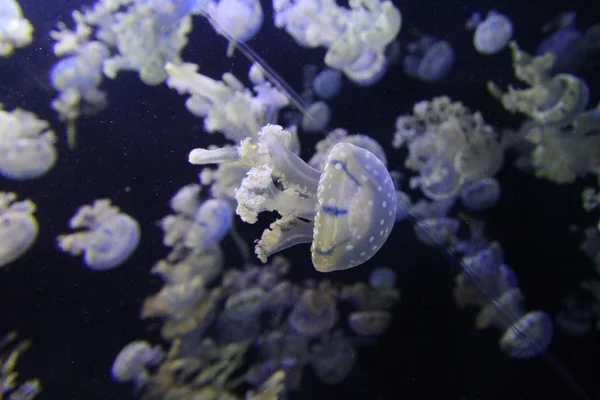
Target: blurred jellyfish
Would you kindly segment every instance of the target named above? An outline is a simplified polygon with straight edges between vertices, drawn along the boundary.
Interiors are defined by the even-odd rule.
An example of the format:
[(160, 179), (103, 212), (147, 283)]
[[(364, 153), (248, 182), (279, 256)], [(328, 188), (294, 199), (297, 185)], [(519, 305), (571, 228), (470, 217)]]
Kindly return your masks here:
[(383, 334), (390, 326), (392, 319), (392, 314), (388, 311), (370, 310), (372, 311), (359, 311), (351, 313), (348, 318), (348, 324), (351, 330), (358, 335), (367, 336), (374, 336)]
[(93, 206), (82, 206), (70, 220), (69, 225), (72, 229), (83, 229), (71, 234), (61, 235), (56, 239), (61, 250), (77, 256), (83, 253), (86, 265), (92, 270), (105, 270), (120, 266), (135, 250), (140, 240), (140, 229), (138, 223), (130, 216), (120, 212), (119, 208), (111, 205), (110, 199), (103, 199), (94, 201)]
[(36, 206), (31, 200), (27, 200), (16, 202), (17, 197), (15, 193), (0, 192), (0, 267), (6, 266), (20, 257), (32, 246), (36, 239), (38, 234), (38, 223), (32, 214), (36, 211)]
[(405, 192), (399, 191), (397, 189), (396, 194), (397, 202), (396, 218), (396, 222), (403, 221), (411, 216), (411, 208), (412, 206), (410, 198)]
[(499, 182), (494, 178), (488, 177), (477, 181), (465, 184), (461, 190), (460, 195), (461, 200), (468, 209), (475, 211), (480, 211), (488, 209), (497, 203), (500, 197), (501, 190)]
[(396, 283), (396, 274), (391, 268), (387, 267), (377, 267), (370, 273), (369, 278), (369, 283), (371, 287), (375, 289), (386, 288), (391, 288), (395, 287)]
[(261, 27), (263, 20), (263, 11), (259, 0), (217, 0), (215, 1), (206, 1), (198, 3), (206, 3), (206, 8), (202, 10), (202, 14), (206, 15), (217, 33), (221, 34), (230, 40), (227, 52), (228, 57), (232, 57), (236, 42), (244, 42), (254, 37)]
[(330, 100), (336, 96), (340, 92), (342, 83), (342, 77), (339, 71), (327, 68), (317, 74), (314, 79), (313, 84), (313, 88), (317, 96), (321, 98), (326, 100)]
[(404, 72), (410, 77), (419, 79), (425, 82), (435, 82), (444, 78), (453, 66), (455, 59), (454, 51), (450, 43), (444, 40), (437, 40), (429, 35), (425, 35), (409, 46), (409, 53), (404, 57), (403, 68)]
[(21, 48), (27, 46), (32, 40), (33, 27), (29, 21), (23, 17), (22, 11), (19, 3), (15, 0), (2, 0), (0, 3), (0, 56), (6, 57), (12, 54), (14, 48)]
[(499, 52), (507, 46), (508, 42), (512, 39), (513, 31), (512, 23), (508, 17), (492, 10), (488, 14), (485, 20), (477, 23), (477, 19), (471, 18), (473, 23), (468, 24), (468, 28), (475, 28), (473, 43), (477, 51), (482, 54), (494, 54)]
[(582, 31), (573, 27), (565, 27), (550, 34), (542, 40), (535, 52), (536, 55), (543, 55), (549, 53), (553, 54), (555, 58), (552, 72), (558, 73), (561, 72), (573, 72), (577, 71), (585, 59), (585, 43), (584, 36)]
[(551, 319), (544, 311), (531, 311), (523, 316), (507, 329), (500, 340), (500, 348), (512, 358), (525, 359), (535, 357), (545, 352), (552, 339), (554, 330)]
[(322, 101), (318, 101), (309, 106), (308, 111), (308, 115), (303, 116), (301, 127), (306, 132), (313, 133), (323, 131), (327, 126), (331, 118), (331, 108), (326, 102)]
[(307, 336), (315, 337), (320, 336), (328, 332), (337, 324), (339, 316), (336, 302), (335, 293), (328, 288), (323, 288), (318, 290), (312, 289), (307, 289), (303, 294), (300, 300), (291, 311), (288, 317), (289, 325), (298, 333)]
[(53, 131), (49, 130), (49, 125), (46, 121), (39, 119), (35, 114), (20, 109), (16, 109), (10, 113), (3, 110), (0, 103), (0, 175), (10, 179), (25, 180), (37, 178), (45, 174), (54, 166), (57, 156), (57, 152), (54, 145), (56, 138)]
[(111, 370), (111, 374), (114, 380), (123, 383), (133, 381), (137, 388), (144, 386), (149, 378), (147, 367), (158, 365), (164, 357), (164, 354), (159, 346), (151, 347), (148, 342), (138, 340), (127, 344), (118, 354), (113, 363)]
[(349, 339), (345, 337), (339, 330), (334, 333), (322, 336), (320, 342), (311, 347), (310, 359), (310, 363), (318, 379), (322, 382), (328, 385), (334, 385), (343, 381), (351, 371), (356, 363), (356, 351)]
[(0, 380), (3, 384), (0, 384), (0, 398), (11, 400), (33, 400), (41, 391), (41, 387), (40, 382), (37, 378), (28, 380), (24, 382), (19, 382), (20, 374), (16, 369), (16, 365), (23, 353), (28, 350), (31, 345), (30, 340), (17, 341), (18, 334), (16, 331), (12, 331), (0, 338)]

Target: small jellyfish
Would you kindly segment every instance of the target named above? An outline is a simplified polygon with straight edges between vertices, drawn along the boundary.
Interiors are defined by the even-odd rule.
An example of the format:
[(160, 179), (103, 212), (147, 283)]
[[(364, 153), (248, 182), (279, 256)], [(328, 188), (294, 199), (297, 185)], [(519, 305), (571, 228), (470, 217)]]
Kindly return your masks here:
[(488, 177), (477, 181), (468, 183), (463, 186), (460, 192), (460, 197), (462, 202), (469, 210), (476, 211), (483, 211), (495, 205), (499, 200), (501, 191), (499, 182), (494, 178)]
[(35, 212), (36, 206), (32, 201), (28, 200), (16, 202), (16, 194), (12, 193), (0, 192), (0, 268), (11, 263), (20, 257), (32, 246), (36, 239), (38, 234), (38, 223), (32, 214)]
[(315, 77), (313, 81), (313, 88), (317, 96), (323, 99), (328, 100), (332, 99), (340, 92), (342, 83), (342, 76), (339, 71), (327, 68), (322, 71), (318, 73)]
[(475, 30), (473, 41), (476, 50), (482, 54), (494, 54), (499, 52), (507, 46), (508, 42), (512, 39), (513, 31), (512, 23), (508, 17), (491, 10), (484, 21), (478, 24)]
[(348, 324), (351, 330), (358, 335), (371, 336), (382, 335), (389, 327), (392, 320), (392, 314), (387, 311), (371, 310), (373, 311), (360, 311), (351, 313), (348, 318)]
[(565, 27), (547, 36), (538, 46), (535, 52), (536, 55), (541, 56), (547, 53), (551, 53), (555, 56), (554, 63), (552, 67), (552, 72), (558, 73), (575, 72), (585, 60), (585, 41), (583, 32), (573, 27)]
[(500, 348), (511, 357), (519, 359), (528, 359), (539, 355), (545, 352), (552, 339), (554, 330), (551, 318), (544, 311), (531, 311), (523, 316), (505, 331), (500, 340)]
[(454, 63), (455, 59), (454, 51), (450, 43), (444, 40), (440, 40), (427, 45), (424, 49), (421, 45), (414, 48), (417, 50), (406, 56), (403, 65), (404, 71), (408, 76), (419, 79), (425, 82), (435, 82), (441, 80), (448, 74)]
[(372, 288), (377, 289), (386, 288), (391, 288), (395, 287), (396, 283), (396, 274), (391, 268), (387, 267), (377, 267), (370, 273), (369, 278), (369, 283)]
[(307, 289), (302, 295), (300, 300), (292, 310), (287, 318), (290, 325), (297, 333), (308, 336), (319, 336), (330, 331), (338, 323), (339, 314), (334, 293), (327, 291), (311, 289)]
[(568, 74), (558, 74), (547, 82), (543, 84), (545, 96), (541, 97), (534, 106), (531, 116), (534, 120), (544, 125), (550, 125), (560, 127), (565, 126), (572, 122), (575, 117), (585, 110), (589, 101), (589, 88), (586, 82), (580, 78), (576, 76)]
[(498, 242), (493, 242), (491, 245), (473, 255), (463, 257), (462, 262), (464, 270), (474, 279), (485, 279), (489, 277), (493, 279), (497, 276), (499, 269), (503, 262), (504, 256), (503, 251)]
[(334, 385), (343, 381), (351, 371), (356, 363), (356, 351), (353, 345), (341, 332), (338, 331), (332, 334), (321, 337), (321, 342), (315, 345), (311, 348), (310, 363), (316, 375), (320, 381), (328, 385)]
[(164, 357), (164, 354), (159, 346), (152, 348), (148, 342), (138, 340), (127, 344), (118, 354), (113, 363), (111, 370), (111, 374), (114, 380), (123, 383), (133, 381), (138, 388), (144, 385), (148, 379), (148, 373), (147, 366), (154, 366), (161, 362)]
[(307, 115), (303, 116), (301, 127), (306, 132), (313, 133), (323, 131), (327, 126), (331, 118), (331, 109), (327, 103), (323, 101), (318, 101), (309, 106)]
[(419, 220), (414, 227), (415, 233), (420, 242), (429, 246), (443, 246), (452, 242), (456, 237), (460, 224), (458, 220), (451, 218), (441, 217), (439, 218), (428, 218)]
[(73, 255), (79, 255), (83, 253), (86, 265), (92, 270), (106, 270), (116, 267), (124, 262), (134, 251), (139, 243), (140, 235), (140, 229), (137, 221), (128, 215), (121, 213), (118, 208), (111, 205), (109, 199), (95, 200), (93, 206), (82, 206), (70, 221), (70, 228), (75, 229), (84, 229), (72, 234), (60, 235), (57, 240), (60, 249)]
[(192, 223), (186, 237), (186, 246), (190, 248), (201, 249), (210, 249), (220, 242), (230, 231), (233, 217), (233, 210), (230, 205), (226, 200), (218, 199), (209, 199), (201, 204), (198, 208), (194, 216), (194, 223)]

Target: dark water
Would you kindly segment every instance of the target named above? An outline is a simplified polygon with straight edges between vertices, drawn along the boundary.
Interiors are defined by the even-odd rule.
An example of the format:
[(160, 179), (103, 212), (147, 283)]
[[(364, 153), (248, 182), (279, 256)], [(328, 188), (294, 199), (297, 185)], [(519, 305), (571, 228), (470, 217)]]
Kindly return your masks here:
[[(187, 163), (189, 149), (223, 141), (218, 135), (207, 137), (200, 121), (184, 109), (184, 98), (165, 86), (147, 87), (132, 73), (121, 73), (115, 81), (105, 80), (102, 87), (109, 93), (109, 107), (98, 115), (81, 119), (78, 150), (70, 152), (62, 135), (63, 127), (48, 105), (55, 93), (47, 83), (47, 74), (55, 59), (47, 33), (59, 19), (70, 22), (70, 11), (83, 5), (78, 1), (21, 0), (23, 12), (35, 27), (35, 43), (0, 61), (0, 100), (8, 111), (20, 106), (49, 121), (60, 136), (58, 163), (45, 177), (21, 183), (0, 178), (0, 190), (13, 191), (36, 202), (40, 233), (36, 244), (24, 257), (0, 271), (0, 333), (16, 328), (34, 344), (18, 368), (24, 377), (39, 376), (44, 389), (40, 399), (133, 399), (131, 386), (114, 383), (108, 373), (114, 357), (125, 344), (137, 338), (158, 339), (157, 325), (138, 319), (143, 299), (160, 288), (162, 282), (148, 274), (152, 264), (167, 253), (156, 221), (169, 213), (168, 200), (179, 187), (194, 182), (200, 169)], [(396, 226), (384, 248), (364, 266), (330, 276), (332, 280), (347, 281), (367, 280), (369, 271), (380, 264), (395, 268), (403, 298), (394, 310), (394, 324), (374, 345), (360, 348), (358, 364), (345, 383), (332, 387), (324, 386), (308, 371), (300, 393), (291, 394), (293, 399), (576, 399), (572, 390), (553, 371), (542, 357), (523, 362), (506, 357), (498, 348), (499, 331), (477, 331), (474, 326), (475, 310), (458, 310), (452, 298), (453, 278), (459, 270), (440, 253), (418, 242), (408, 221)], [(578, 26), (585, 28), (599, 20), (598, 6), (591, 1), (397, 1), (404, 18), (403, 30), (413, 27), (451, 41), (458, 59), (450, 75), (441, 83), (430, 85), (406, 78), (399, 67), (391, 68), (381, 81), (364, 89), (345, 83), (342, 94), (331, 103), (334, 112), (331, 124), (376, 137), (386, 150), (390, 169), (403, 168), (402, 154), (390, 147), (396, 116), (411, 112), (414, 102), (444, 94), (482, 112), (487, 122), (499, 127), (517, 127), (520, 119), (507, 114), (487, 93), (484, 85), (489, 78), (503, 85), (514, 82), (508, 50), (486, 58), (476, 53), (462, 24), (474, 12), (495, 8), (511, 17), (515, 26), (516, 38), (524, 49), (533, 50), (542, 37), (538, 27), (559, 12), (571, 9), (578, 10)], [(580, 281), (594, 276), (592, 265), (578, 249), (580, 236), (569, 231), (570, 224), (589, 225), (595, 220), (581, 210), (580, 190), (593, 180), (562, 186), (541, 180), (511, 167), (509, 160), (498, 176), (504, 190), (499, 204), (479, 216), (486, 221), (488, 237), (502, 243), (507, 263), (517, 271), (528, 309), (542, 309), (554, 316), (566, 295), (576, 292)], [(142, 228), (142, 242), (134, 255), (121, 267), (104, 273), (85, 269), (80, 259), (58, 252), (54, 237), (68, 231), (67, 222), (79, 206), (107, 196), (124, 211), (138, 220)], [(302, 66), (312, 63), (322, 64), (324, 51), (300, 49), (288, 35), (272, 26), (269, 4), (264, 3), (266, 21), (258, 35), (248, 43), (296, 89), (300, 91)], [(549, 351), (593, 398), (600, 398), (597, 374), (600, 354), (598, 331), (576, 339), (557, 330)], [(239, 55), (227, 60), (224, 40), (215, 35), (206, 22), (197, 16), (183, 60), (200, 64), (200, 72), (215, 77), (228, 70), (244, 78), (249, 64)], [(293, 278), (319, 277), (312, 267), (307, 245), (284, 252), (293, 261)], [(599, 73), (590, 68), (579, 71), (591, 88), (591, 105), (598, 104), (600, 89)], [(303, 139), (303, 156), (310, 156), (318, 136)], [(249, 243), (255, 239), (256, 229), (249, 231), (239, 220), (236, 224)]]

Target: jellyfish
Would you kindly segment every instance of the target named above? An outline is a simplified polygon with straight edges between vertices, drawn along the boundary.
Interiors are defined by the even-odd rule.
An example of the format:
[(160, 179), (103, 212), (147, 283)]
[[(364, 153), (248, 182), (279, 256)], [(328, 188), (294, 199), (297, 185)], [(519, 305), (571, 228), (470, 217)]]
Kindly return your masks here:
[(348, 317), (348, 324), (351, 330), (358, 335), (367, 336), (373, 336), (380, 335), (388, 329), (392, 320), (392, 314), (388, 311), (370, 310), (372, 311), (359, 311), (351, 313)]
[(19, 258), (29, 250), (37, 238), (38, 232), (38, 224), (33, 214), (37, 208), (31, 200), (16, 201), (17, 197), (15, 193), (0, 192), (0, 267), (6, 266)]
[(302, 120), (302, 124), (301, 124), (303, 131), (311, 133), (319, 132), (324, 130), (327, 126), (331, 118), (331, 109), (327, 103), (323, 101), (318, 101), (309, 106), (308, 110), (310, 117), (305, 116)]
[(387, 267), (377, 267), (370, 273), (369, 278), (369, 283), (372, 288), (376, 289), (387, 288), (391, 288), (395, 287), (396, 283), (396, 274), (391, 268)]
[(57, 152), (54, 145), (56, 140), (54, 132), (48, 129), (50, 125), (45, 121), (40, 119), (33, 113), (18, 109), (9, 113), (3, 110), (0, 104), (0, 175), (10, 179), (19, 180), (25, 180), (34, 179), (46, 174), (56, 164)]
[(226, 56), (231, 57), (235, 48), (236, 42), (244, 42), (254, 37), (261, 27), (263, 20), (263, 11), (259, 0), (218, 0), (208, 2), (205, 9), (202, 12), (208, 15), (213, 26), (217, 33), (222, 34), (228, 38), (229, 44)]
[(33, 27), (29, 21), (23, 17), (22, 11), (19, 3), (15, 0), (2, 0), (0, 3), (0, 56), (6, 57), (12, 54), (15, 48), (21, 48), (27, 46), (32, 40)]
[(327, 68), (317, 74), (314, 79), (312, 86), (317, 96), (321, 98), (326, 100), (330, 100), (339, 94), (341, 89), (342, 81), (341, 73), (339, 71)]
[(40, 382), (37, 378), (29, 379), (23, 382), (19, 382), (20, 374), (17, 370), (16, 366), (22, 354), (30, 348), (31, 342), (28, 340), (17, 341), (18, 335), (17, 331), (11, 331), (0, 338), (0, 380), (2, 383), (0, 386), (0, 397), (4, 399), (15, 400), (33, 400), (42, 390)]
[(507, 46), (508, 42), (512, 39), (513, 31), (512, 23), (507, 16), (491, 10), (484, 21), (476, 24), (476, 27), (473, 39), (473, 43), (477, 51), (482, 54), (494, 54), (499, 52)]
[(148, 342), (137, 340), (126, 345), (118, 354), (113, 363), (111, 370), (111, 374), (114, 380), (120, 382), (125, 382), (134, 381), (135, 385), (139, 388), (145, 385), (149, 377), (147, 367), (157, 365), (164, 359), (164, 354), (160, 346), (151, 347)]
[(552, 72), (559, 73), (572, 73), (578, 70), (585, 58), (585, 44), (584, 35), (582, 31), (573, 27), (565, 27), (550, 34), (541, 41), (536, 50), (535, 54), (540, 56), (549, 53), (553, 54), (555, 58)]
[(317, 289), (306, 289), (298, 302), (289, 314), (288, 321), (294, 331), (305, 336), (316, 337), (320, 336), (330, 331), (337, 323), (339, 318), (339, 314), (336, 301), (335, 292), (326, 287)]
[(93, 206), (82, 206), (71, 219), (69, 224), (72, 229), (83, 229), (72, 234), (60, 235), (57, 239), (58, 245), (61, 250), (75, 256), (84, 254), (85, 263), (91, 270), (104, 270), (111, 269), (120, 265), (135, 251), (140, 239), (140, 229), (138, 223), (130, 216), (120, 212), (119, 208), (111, 205), (110, 199), (101, 199), (94, 202)]
[(444, 40), (437, 41), (433, 38), (422, 38), (420, 43), (412, 48), (412, 51), (404, 58), (403, 67), (404, 72), (410, 77), (419, 79), (425, 82), (435, 82), (441, 80), (448, 74), (454, 63), (455, 59), (454, 51), (450, 43)]
[(352, 370), (356, 362), (356, 351), (352, 343), (339, 331), (322, 336), (320, 342), (311, 347), (310, 356), (310, 364), (318, 379), (322, 382), (328, 385), (334, 385), (343, 381)]
[(500, 348), (512, 358), (523, 359), (528, 359), (539, 355), (545, 352), (552, 339), (554, 330), (551, 319), (548, 314), (542, 311), (531, 311), (523, 316), (506, 329), (500, 340)]
[(469, 209), (475, 211), (480, 211), (488, 209), (497, 203), (500, 197), (500, 192), (501, 190), (500, 185), (496, 179), (491, 177), (487, 177), (477, 181), (468, 183), (463, 186), (460, 193), (460, 197), (463, 204)]

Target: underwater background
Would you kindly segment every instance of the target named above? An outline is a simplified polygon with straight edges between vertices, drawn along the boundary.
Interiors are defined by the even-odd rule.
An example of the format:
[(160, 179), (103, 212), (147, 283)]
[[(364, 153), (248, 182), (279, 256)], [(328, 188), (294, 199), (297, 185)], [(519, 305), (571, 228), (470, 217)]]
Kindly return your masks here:
[[(39, 236), (29, 252), (0, 271), (0, 334), (15, 329), (33, 344), (17, 364), (20, 378), (38, 377), (42, 388), (39, 399), (138, 399), (131, 384), (116, 383), (110, 375), (114, 358), (127, 343), (139, 339), (160, 344), (160, 320), (142, 320), (139, 315), (145, 298), (161, 289), (163, 280), (149, 273), (153, 265), (167, 254), (158, 220), (170, 213), (169, 200), (180, 187), (198, 181), (199, 166), (188, 164), (187, 156), (191, 149), (226, 144), (221, 134), (206, 134), (203, 121), (186, 110), (183, 97), (165, 85), (146, 86), (135, 72), (120, 72), (115, 79), (104, 79), (101, 86), (108, 96), (106, 109), (78, 120), (77, 148), (70, 150), (64, 137), (65, 125), (49, 105), (57, 93), (47, 77), (56, 60), (49, 34), (59, 20), (71, 24), (71, 11), (93, 3), (68, 0), (20, 0), (23, 14), (34, 27), (33, 43), (0, 60), (0, 101), (6, 111), (21, 107), (48, 121), (57, 135), (58, 160), (46, 175), (32, 180), (13, 180), (0, 177), (0, 190), (36, 202)], [(338, 284), (366, 281), (378, 265), (392, 268), (402, 297), (393, 308), (393, 321), (386, 332), (358, 347), (354, 368), (341, 383), (326, 386), (307, 368), (299, 391), (290, 391), (286, 399), (323, 399), (583, 399), (572, 386), (580, 387), (593, 399), (600, 397), (597, 373), (600, 356), (599, 331), (594, 327), (581, 336), (556, 328), (548, 351), (552, 357), (540, 356), (525, 360), (510, 358), (498, 348), (498, 329), (477, 330), (473, 324), (477, 309), (459, 309), (453, 298), (454, 279), (462, 268), (441, 249), (420, 243), (409, 220), (396, 223), (385, 245), (365, 265), (324, 275), (313, 268), (307, 244), (294, 247), (281, 252), (291, 263), (288, 280), (328, 279)], [(508, 16), (514, 27), (514, 38), (522, 49), (533, 52), (544, 36), (539, 28), (562, 11), (577, 11), (577, 26), (584, 29), (600, 21), (597, 4), (591, 1), (459, 1), (427, 0), (419, 2), (393, 1), (402, 14), (401, 42), (412, 28), (451, 42), (456, 59), (449, 73), (438, 82), (428, 83), (406, 76), (400, 63), (389, 65), (382, 79), (368, 86), (359, 86), (344, 78), (341, 94), (329, 102), (332, 113), (328, 126), (366, 134), (378, 141), (386, 152), (388, 169), (411, 175), (404, 166), (407, 150), (392, 148), (396, 117), (412, 113), (414, 103), (445, 95), (482, 114), (487, 124), (500, 129), (518, 129), (524, 117), (507, 112), (488, 92), (485, 84), (491, 79), (501, 87), (516, 83), (508, 48), (494, 55), (480, 55), (472, 45), (472, 32), (465, 31), (464, 23), (476, 11), (483, 13), (494, 9)], [(588, 174), (569, 184), (556, 184), (514, 166), (515, 155), (508, 153), (496, 178), (503, 188), (498, 202), (486, 211), (470, 213), (485, 222), (486, 237), (501, 243), (506, 262), (516, 271), (527, 309), (543, 310), (553, 317), (564, 308), (564, 299), (571, 295), (590, 303), (593, 298), (579, 287), (582, 281), (598, 277), (593, 264), (580, 249), (582, 230), (597, 223), (598, 213), (583, 211), (581, 193), (585, 187), (597, 185), (598, 175)], [(118, 268), (98, 272), (85, 267), (81, 259), (58, 251), (55, 237), (68, 231), (68, 222), (78, 207), (106, 197), (141, 225), (141, 239), (137, 250)], [(302, 67), (312, 64), (323, 67), (324, 48), (300, 48), (284, 30), (274, 27), (271, 3), (263, 1), (264, 22), (255, 36), (246, 42), (298, 93), (303, 89)], [(200, 73), (216, 78), (229, 71), (245, 82), (250, 62), (237, 51), (230, 59), (224, 54), (228, 42), (197, 14), (181, 59), (198, 64)], [(576, 72), (589, 86), (589, 108), (600, 102), (600, 51), (584, 62)], [(300, 133), (301, 158), (308, 160), (324, 133)], [(250, 246), (268, 224), (247, 225), (235, 217), (234, 225)], [(243, 263), (232, 238), (222, 240), (226, 268)], [(400, 190), (408, 190), (408, 180), (401, 182)]]

